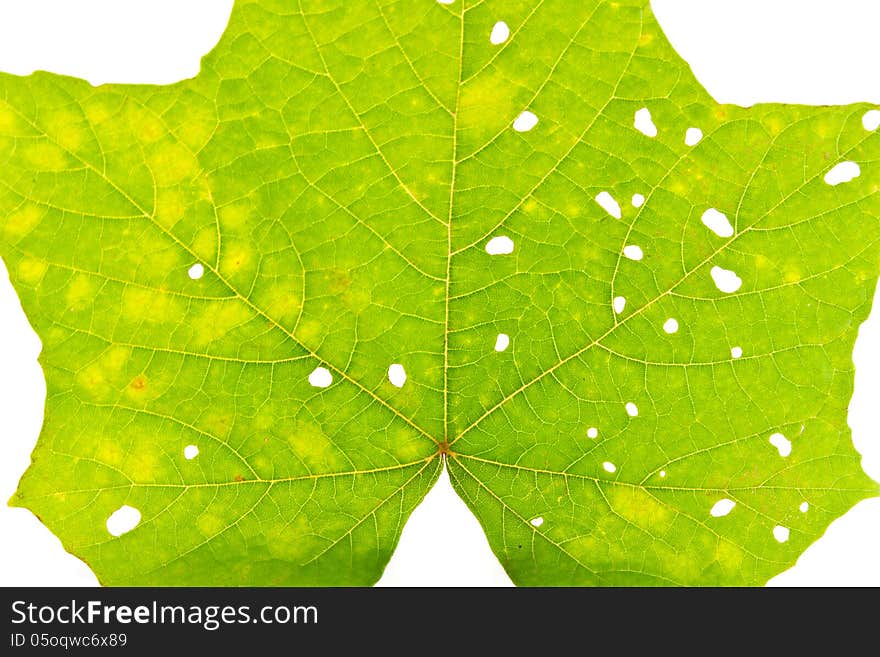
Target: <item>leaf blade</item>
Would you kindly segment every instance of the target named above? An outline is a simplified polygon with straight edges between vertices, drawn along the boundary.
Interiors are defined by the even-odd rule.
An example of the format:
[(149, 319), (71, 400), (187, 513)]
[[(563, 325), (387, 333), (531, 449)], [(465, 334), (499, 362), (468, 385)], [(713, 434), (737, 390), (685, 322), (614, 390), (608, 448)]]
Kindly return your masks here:
[[(646, 2), (436, 4), (298, 2), (294, 10), (261, 0), (236, 3), (229, 28), (195, 79), (165, 87), (111, 85), (98, 88), (61, 76), (0, 77), (0, 253), (45, 349), (42, 360), (50, 392), (41, 441), (15, 501), (32, 509), (109, 583), (369, 584), (379, 578), (406, 518), (437, 478), (442, 460), (514, 581), (523, 584), (759, 584), (783, 569), (842, 512), (879, 489), (862, 472), (846, 424), (856, 329), (867, 316), (879, 267), (877, 177), (880, 142), (861, 122), (868, 106), (821, 108), (769, 105), (746, 109), (715, 104), (665, 39)], [(136, 528), (111, 540), (102, 524), (127, 501), (144, 511)], [(831, 188), (823, 176), (842, 160), (860, 163), (859, 178)], [(731, 226), (719, 232), (702, 219), (709, 210), (724, 212)], [(511, 26), (503, 44), (489, 38), (500, 16)], [(709, 513), (722, 498), (736, 504), (722, 517)], [(127, 557), (133, 549), (148, 555), (138, 564)], [(407, 379), (388, 380), (394, 363)], [(648, 110), (652, 129), (637, 126)]]

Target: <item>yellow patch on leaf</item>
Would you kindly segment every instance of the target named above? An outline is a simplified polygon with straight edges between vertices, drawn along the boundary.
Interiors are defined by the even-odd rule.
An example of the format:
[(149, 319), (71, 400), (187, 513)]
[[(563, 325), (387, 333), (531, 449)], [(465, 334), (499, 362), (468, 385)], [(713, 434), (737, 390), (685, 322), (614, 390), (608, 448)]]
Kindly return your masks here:
[(47, 171), (57, 171), (65, 169), (69, 167), (69, 160), (68, 156), (62, 148), (56, 145), (46, 141), (39, 141), (22, 146), (23, 153), (26, 160), (38, 170)]
[(39, 284), (48, 269), (48, 262), (30, 257), (26, 257), (19, 262), (16, 270), (19, 278), (22, 282), (33, 286)]

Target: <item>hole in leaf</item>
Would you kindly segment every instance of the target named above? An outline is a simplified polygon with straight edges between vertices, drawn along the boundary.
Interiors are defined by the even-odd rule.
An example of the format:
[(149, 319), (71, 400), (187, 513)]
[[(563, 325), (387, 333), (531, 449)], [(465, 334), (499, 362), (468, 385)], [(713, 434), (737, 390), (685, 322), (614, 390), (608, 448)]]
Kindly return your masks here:
[(197, 280), (202, 278), (204, 274), (204, 268), (202, 264), (198, 263), (192, 266), (188, 271), (189, 277), (193, 280)]
[(510, 339), (508, 335), (503, 333), (498, 334), (494, 348), (496, 352), (503, 352), (508, 348), (510, 343)]
[(628, 402), (625, 407), (627, 413), (630, 417), (634, 417), (638, 416), (639, 412), (638, 408), (634, 402)]
[(618, 470), (617, 469), (616, 465), (611, 462), (607, 461), (603, 463), (603, 468), (606, 472), (610, 473), (614, 473)]
[(662, 470), (659, 472), (659, 476), (662, 478), (666, 478), (667, 474), (668, 473), (664, 470)]
[(592, 439), (596, 439), (597, 438), (599, 433), (597, 428), (595, 427), (591, 427), (587, 430), (587, 434), (588, 438)]
[(513, 129), (518, 132), (527, 132), (533, 129), (538, 123), (539, 119), (535, 114), (529, 111), (523, 111), (516, 119), (513, 124)]
[(622, 211), (618, 202), (613, 198), (608, 191), (601, 192), (595, 197), (595, 201), (610, 215), (618, 219), (622, 218)]
[(544, 519), (541, 517), (537, 517), (530, 520), (530, 524), (535, 527), (540, 527), (544, 523)]
[(113, 536), (118, 537), (134, 529), (141, 522), (141, 514), (139, 510), (128, 505), (123, 505), (109, 516), (106, 522), (107, 531)]
[(197, 457), (199, 453), (199, 448), (195, 445), (187, 445), (184, 449), (184, 456), (187, 460), (191, 460)]
[(737, 359), (741, 358), (743, 354), (743, 350), (740, 346), (736, 346), (731, 349), (731, 354), (732, 358)]
[(647, 198), (641, 194), (637, 193), (633, 195), (631, 202), (632, 206), (636, 208), (641, 208), (644, 204)]
[(741, 278), (733, 271), (722, 268), (718, 266), (714, 266), (711, 270), (710, 274), (717, 288), (722, 292), (729, 294), (737, 292), (741, 287), (743, 282)]
[(735, 507), (736, 503), (729, 499), (724, 498), (715, 503), (710, 511), (711, 516), (716, 517), (723, 517), (728, 515)]
[(859, 165), (855, 162), (847, 161), (838, 164), (834, 167), (825, 175), (824, 180), (829, 186), (835, 186), (849, 182), (860, 176), (861, 172)]
[(616, 314), (621, 314), (624, 310), (626, 305), (626, 301), (625, 297), (620, 296), (613, 298), (613, 308)]
[(490, 35), (490, 42), (494, 45), (499, 45), (507, 41), (510, 35), (510, 30), (507, 24), (503, 21), (499, 21), (494, 25)]
[(446, 5), (450, 5), (454, 3), (456, 1), (454, 0), (438, 0), (436, 1), (440, 4)]
[(805, 501), (799, 506), (799, 509), (801, 513), (806, 513), (809, 511), (810, 507), (809, 503)]
[(685, 140), (685, 144), (688, 146), (695, 146), (701, 142), (704, 136), (701, 129), (692, 127), (686, 131)]
[(874, 131), (880, 128), (880, 110), (869, 110), (863, 117), (863, 125), (866, 130), (870, 131)]
[(778, 525), (773, 528), (773, 535), (776, 540), (780, 543), (784, 543), (788, 541), (790, 536), (790, 530), (784, 526)]
[(309, 375), (308, 380), (313, 387), (322, 388), (329, 387), (332, 383), (333, 379), (332, 374), (325, 367), (318, 367)]
[(498, 236), (491, 239), (487, 244), (485, 248), (486, 252), (491, 255), (506, 255), (511, 254), (514, 250), (514, 243), (508, 236)]
[(714, 208), (710, 208), (703, 214), (701, 219), (703, 223), (707, 227), (720, 237), (727, 238), (734, 236), (734, 230), (726, 215)]
[(644, 256), (643, 250), (639, 246), (633, 245), (627, 245), (623, 250), (623, 254), (631, 260), (636, 261), (641, 261)]
[(646, 136), (653, 138), (657, 136), (658, 132), (657, 128), (654, 123), (650, 111), (646, 108), (640, 108), (635, 114), (634, 127)]
[(678, 332), (679, 328), (679, 322), (674, 318), (670, 318), (666, 320), (663, 326), (663, 330), (668, 334), (674, 334)]
[(770, 444), (777, 448), (777, 449), (781, 457), (787, 457), (792, 453), (792, 443), (782, 433), (775, 433), (770, 436), (769, 440)]
[(391, 384), (398, 388), (402, 388), (408, 378), (404, 367), (400, 364), (395, 363), (390, 366), (388, 370), (388, 377)]

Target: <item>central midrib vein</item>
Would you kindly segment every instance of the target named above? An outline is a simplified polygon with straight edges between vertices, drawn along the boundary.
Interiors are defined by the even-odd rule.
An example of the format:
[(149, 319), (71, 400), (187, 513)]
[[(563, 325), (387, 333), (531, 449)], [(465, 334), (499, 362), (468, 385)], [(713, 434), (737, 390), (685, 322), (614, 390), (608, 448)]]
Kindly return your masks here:
[(452, 226), (458, 156), (458, 143), (457, 138), (463, 70), (464, 28), (466, 0), (462, 0), (460, 12), (460, 41), (458, 78), (456, 86), (456, 97), (452, 115), (452, 167), (451, 172), (448, 208), (448, 215), (446, 225), (447, 241), (445, 291), (444, 299), (445, 307), (444, 332), (443, 377), (443, 428), (444, 432), (443, 445), (449, 446), (449, 384), (448, 380), (449, 364), (449, 328), (450, 306), (451, 264), (453, 255), (452, 242)]

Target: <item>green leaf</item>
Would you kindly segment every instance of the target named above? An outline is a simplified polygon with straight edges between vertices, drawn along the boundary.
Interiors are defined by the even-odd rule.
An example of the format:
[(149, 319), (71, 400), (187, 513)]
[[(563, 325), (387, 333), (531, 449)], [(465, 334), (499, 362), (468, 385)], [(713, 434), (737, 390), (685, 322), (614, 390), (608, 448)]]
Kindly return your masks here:
[[(41, 359), (48, 385), (45, 427), (13, 503), (29, 508), (108, 584), (215, 585), (368, 584), (378, 580), (407, 518), (446, 464), (456, 489), (483, 524), (493, 550), (518, 584), (759, 584), (790, 566), (838, 515), (879, 489), (862, 471), (845, 419), (853, 384), (852, 344), (869, 309), (880, 265), (880, 138), (864, 119), (869, 106), (716, 105), (667, 42), (646, 0), (568, 2), (251, 0), (237, 2), (226, 34), (195, 79), (168, 86), (91, 85), (58, 75), (0, 76), (0, 252), (44, 349)], [(831, 171), (858, 177), (831, 185)]]

